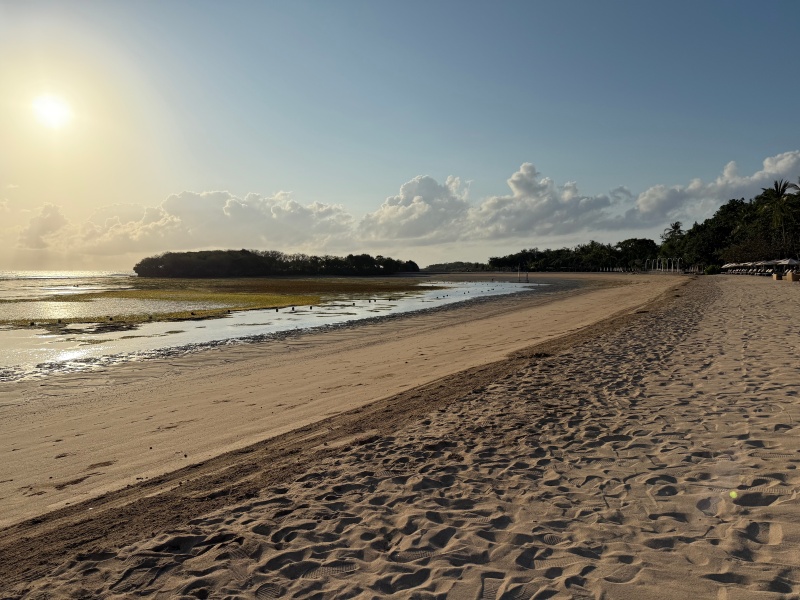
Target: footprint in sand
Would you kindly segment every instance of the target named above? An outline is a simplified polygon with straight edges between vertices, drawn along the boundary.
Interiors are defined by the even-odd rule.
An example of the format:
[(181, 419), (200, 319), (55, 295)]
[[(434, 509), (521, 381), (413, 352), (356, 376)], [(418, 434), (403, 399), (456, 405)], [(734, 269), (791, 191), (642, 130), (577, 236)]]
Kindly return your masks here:
[(783, 539), (783, 532), (782, 527), (779, 523), (763, 522), (751, 522), (745, 530), (745, 535), (750, 539), (760, 544), (769, 545), (777, 545), (782, 543)]
[(760, 451), (755, 452), (751, 452), (751, 456), (764, 459), (777, 458), (800, 460), (800, 454), (796, 453), (784, 453), (776, 452)]
[(229, 570), (235, 579), (241, 582), (248, 580), (248, 570), (247, 566), (250, 561), (250, 558), (241, 546), (235, 545), (230, 548), (229, 553), (230, 559)]
[(276, 599), (282, 595), (284, 590), (278, 585), (271, 583), (266, 583), (257, 588), (255, 594), (256, 600), (272, 600)]
[(587, 559), (579, 556), (566, 556), (568, 557), (551, 558), (535, 561), (535, 568), (538, 570), (542, 570), (547, 571), (551, 569), (564, 569), (583, 562), (590, 562), (591, 559)]
[(700, 566), (707, 565), (710, 561), (708, 549), (704, 547), (700, 547), (690, 544), (683, 547), (681, 550), (687, 561), (692, 564)]
[(502, 600), (528, 600), (534, 597), (540, 588), (536, 585), (531, 583), (525, 583), (527, 584), (518, 585), (509, 589), (506, 593), (502, 595)]
[(335, 577), (349, 574), (355, 572), (357, 569), (357, 565), (353, 563), (340, 563), (334, 564), (324, 565), (310, 570), (303, 574), (301, 578), (308, 579), (319, 579), (331, 577)]
[(397, 562), (405, 563), (431, 557), (434, 553), (429, 550), (408, 550), (404, 551), (401, 551), (394, 553), (390, 556), (390, 560)]
[(764, 493), (761, 491), (750, 491), (757, 488), (752, 488), (744, 492), (739, 492), (738, 497), (733, 500), (735, 505), (747, 507), (765, 507), (773, 504), (781, 497), (781, 492), (775, 493)]
[(483, 581), (482, 591), (480, 596), (481, 600), (496, 600), (499, 591), (504, 581), (503, 579), (486, 577)]

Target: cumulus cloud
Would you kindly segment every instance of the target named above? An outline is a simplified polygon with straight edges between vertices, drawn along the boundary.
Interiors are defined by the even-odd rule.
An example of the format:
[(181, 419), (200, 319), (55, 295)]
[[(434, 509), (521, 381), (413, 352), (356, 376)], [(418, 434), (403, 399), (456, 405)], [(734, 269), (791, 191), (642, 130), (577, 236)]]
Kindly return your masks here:
[(20, 232), (18, 241), (20, 246), (24, 248), (35, 249), (46, 249), (50, 244), (50, 240), (68, 224), (68, 220), (62, 213), (60, 208), (53, 204), (48, 203), (41, 207), (37, 213)]
[[(734, 162), (728, 163), (713, 181), (695, 180), (679, 185), (655, 185), (637, 194), (626, 187), (618, 187), (604, 194), (588, 195), (581, 192), (577, 182), (558, 183), (538, 171), (532, 163), (524, 163), (507, 179), (508, 193), (471, 202), (460, 178), (449, 176), (443, 184), (429, 176), (418, 176), (401, 185), (398, 194), (387, 197), (379, 207), (358, 220), (340, 205), (298, 202), (289, 191), (267, 196), (251, 193), (241, 197), (226, 191), (184, 192), (171, 195), (158, 205), (114, 204), (98, 210), (81, 225), (70, 224), (60, 208), (50, 203), (31, 213), (27, 225), (17, 230), (19, 247), (36, 250), (49, 249), (100, 256), (143, 256), (164, 251), (212, 248), (248, 248), (277, 249), (289, 252), (330, 253), (366, 251), (407, 255), (416, 247), (428, 246), (427, 254), (444, 248), (489, 247), (499, 241), (509, 244), (563, 245), (591, 239), (639, 236), (677, 219), (687, 223), (709, 217), (720, 205), (732, 198), (752, 198), (779, 177), (795, 180), (800, 171), (800, 150), (767, 157), (758, 171), (742, 175)], [(0, 213), (10, 208), (9, 203), (0, 201)]]
[(359, 224), (359, 233), (362, 238), (370, 240), (391, 240), (410, 239), (420, 241), (447, 241), (450, 232), (455, 233), (460, 229), (470, 207), (466, 197), (466, 191), (459, 178), (450, 176), (443, 185), (429, 176), (418, 176), (401, 186), (399, 194), (387, 198), (378, 210), (366, 215)]
[(141, 220), (145, 213), (146, 207), (139, 204), (114, 204), (99, 208), (89, 217), (88, 221), (95, 224), (110, 226), (111, 223), (123, 223)]
[(698, 202), (719, 205), (732, 198), (751, 198), (759, 194), (763, 188), (771, 186), (774, 180), (782, 178), (794, 178), (800, 171), (800, 151), (791, 151), (764, 159), (762, 169), (750, 175), (740, 175), (737, 164), (733, 161), (726, 164), (720, 175), (713, 181), (706, 183), (696, 178), (688, 184), (668, 187), (664, 185), (653, 186), (641, 194), (636, 201), (636, 208), (645, 221), (660, 220), (677, 214)]
[(588, 196), (581, 194), (575, 181), (559, 186), (550, 178), (542, 176), (531, 163), (525, 163), (507, 181), (512, 194), (488, 198), (470, 211), (468, 235), (493, 239), (522, 236), (531, 234), (548, 235), (562, 235), (588, 228), (602, 218), (608, 209), (618, 202), (619, 193), (615, 196), (608, 195)]
[(451, 184), (451, 179), (443, 186), (430, 177), (418, 177), (403, 185), (399, 195), (388, 198), (379, 210), (364, 217), (359, 228), (362, 239), (398, 239), (424, 244), (439, 242), (538, 238), (551, 239), (592, 235), (598, 232), (618, 232), (626, 236), (633, 230), (646, 230), (676, 219), (687, 221), (705, 219), (730, 198), (752, 198), (778, 178), (794, 178), (800, 171), (800, 150), (765, 158), (762, 169), (750, 175), (741, 175), (735, 162), (728, 163), (716, 179), (707, 183), (697, 178), (684, 185), (655, 185), (635, 196), (628, 187), (618, 187), (605, 194), (583, 195), (575, 181), (560, 185), (540, 173), (532, 163), (524, 163), (507, 181), (510, 193), (486, 198), (473, 206)]
[(378, 210), (365, 216), (359, 224), (359, 237), (364, 240), (381, 241), (403, 240), (410, 243), (425, 244), (460, 241), (493, 240), (521, 238), (533, 235), (555, 237), (597, 228), (618, 226), (624, 222), (621, 213), (633, 206), (634, 197), (630, 190), (620, 186), (607, 194), (591, 196), (582, 194), (574, 181), (559, 186), (550, 178), (542, 175), (532, 163), (524, 163), (507, 181), (510, 193), (485, 199), (475, 205), (469, 203), (458, 179), (451, 176), (443, 186), (429, 176), (417, 177), (401, 186), (399, 195), (389, 197)]
[(185, 191), (170, 196), (157, 207), (139, 207), (132, 205), (110, 207), (99, 212), (84, 226), (82, 234), (89, 252), (146, 252), (218, 247), (232, 248), (241, 247), (325, 247), (333, 237), (349, 237), (353, 228), (353, 218), (341, 206), (318, 203), (303, 205), (295, 201), (290, 193), (281, 192), (269, 197), (251, 193), (241, 198), (226, 191), (198, 192)]

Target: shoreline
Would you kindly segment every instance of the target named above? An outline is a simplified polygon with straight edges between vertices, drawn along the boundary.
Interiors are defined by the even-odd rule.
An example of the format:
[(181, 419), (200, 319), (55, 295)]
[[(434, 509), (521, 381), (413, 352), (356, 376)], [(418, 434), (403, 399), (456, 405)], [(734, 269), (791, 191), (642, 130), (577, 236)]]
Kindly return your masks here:
[[(524, 336), (542, 336), (536, 325), (509, 331), (491, 342), (470, 341), (471, 332), (459, 328), (479, 328), (477, 335), (483, 339), (495, 329), (487, 321), (514, 323), (513, 315), (526, 310), (562, 310), (562, 302), (576, 303), (587, 326), (597, 319), (590, 311), (617, 312), (618, 307), (603, 308), (584, 303), (582, 297), (594, 294), (619, 294), (638, 305), (640, 298), (624, 291), (627, 279), (587, 277), (581, 286), (570, 283), (556, 285), (545, 293), (500, 296), (400, 315), (379, 316), (369, 323), (357, 322), (333, 331), (294, 331), (260, 342), (214, 346), (198, 351), (34, 379), (11, 381), (0, 385), (0, 452), (9, 452), (18, 466), (0, 465), (0, 497), (5, 505), (0, 528), (16, 522), (19, 509), (30, 517), (54, 509), (179, 469), (189, 460), (194, 463), (306, 425), (328, 414), (341, 412), (490, 360), (485, 355), (493, 345), (491, 359), (500, 359), (509, 352), (529, 345)], [(558, 317), (544, 329), (547, 338), (576, 328), (557, 324)], [(229, 432), (207, 431), (213, 417), (230, 428)], [(429, 336), (447, 330), (448, 336), (439, 348)], [(324, 385), (308, 379), (308, 373), (324, 374)], [(389, 356), (376, 361), (376, 347)], [(405, 356), (402, 368), (392, 357)], [(174, 406), (161, 402), (160, 397), (169, 397)], [(363, 376), (372, 370), (372, 379), (367, 383)], [(119, 437), (138, 440), (120, 443)], [(272, 413), (265, 419), (263, 406)], [(235, 414), (247, 422), (237, 423)]]
[(795, 434), (800, 412), (796, 359), (800, 346), (791, 317), (800, 288), (752, 278), (703, 277), (685, 280), (640, 307), (489, 363), (461, 371), (304, 428), (185, 469), (180, 472), (0, 531), (0, 583), (11, 597), (229, 597), (234, 598), (383, 597), (465, 600), (554, 597), (659, 600), (691, 598), (786, 600), (800, 594), (798, 506), (800, 442)]
[[(375, 324), (385, 320), (400, 319), (408, 316), (435, 313), (530, 293), (545, 294), (578, 289), (587, 283), (574, 280), (566, 281), (558, 279), (547, 283), (547, 289), (523, 291), (505, 294), (469, 298), (436, 306), (414, 309), (406, 312), (382, 314), (335, 323), (298, 327), (278, 331), (181, 344), (160, 348), (116, 353), (75, 359), (64, 362), (42, 362), (36, 365), (35, 370), (25, 369), (17, 365), (0, 368), (0, 384), (25, 380), (40, 380), (54, 375), (89, 372), (130, 362), (170, 359), (212, 349), (228, 347), (237, 345), (278, 341), (300, 335), (323, 333)], [(131, 331), (134, 336), (143, 323), (114, 322), (93, 326), (92, 334), (110, 332)], [(184, 324), (214, 320), (221, 316), (201, 317), (173, 322), (177, 328)], [(448, 278), (453, 282), (481, 280), (479, 278)], [(70, 333), (67, 325), (59, 325), (62, 329), (51, 333), (59, 334)], [(263, 309), (235, 311), (241, 313), (256, 312)]]
[[(537, 322), (535, 327), (523, 328), (517, 334), (486, 345), (479, 344), (479, 356), (473, 359), (473, 363), (458, 364), (446, 366), (441, 362), (421, 374), (407, 375), (405, 382), (391, 386), (373, 385), (365, 399), (341, 403), (341, 398), (336, 404), (336, 415), (320, 413), (318, 406), (313, 407), (314, 418), (294, 419), (291, 427), (283, 431), (277, 428), (267, 441), (237, 436), (234, 442), (222, 447), (221, 452), (219, 447), (210, 455), (197, 458), (188, 466), (182, 468), (178, 462), (178, 470), (170, 468), (154, 472), (147, 472), (148, 481), (144, 483), (128, 482), (124, 481), (113, 489), (98, 489), (95, 484), (93, 495), (104, 494), (75, 507), (74, 503), (86, 498), (86, 485), (81, 489), (83, 481), (61, 488), (66, 491), (60, 506), (50, 504), (47, 514), (40, 513), (34, 520), (6, 527), (0, 535), (0, 547), (8, 548), (8, 542), (21, 535), (35, 537), (36, 531), (49, 531), (51, 535), (54, 529), (63, 528), (65, 523), (73, 523), (66, 528), (71, 531), (70, 536), (81, 535), (71, 528), (79, 527), (80, 521), (85, 519), (86, 510), (96, 510), (94, 519), (114, 519), (113, 514), (122, 505), (130, 507), (132, 502), (144, 510), (143, 518), (148, 519), (146, 506), (148, 502), (167, 503), (186, 510), (186, 493), (190, 493), (192, 482), (187, 480), (180, 486), (181, 478), (188, 478), (198, 483), (205, 473), (219, 485), (218, 477), (231, 478), (231, 469), (246, 472), (254, 467), (248, 455), (256, 451), (251, 444), (255, 442), (257, 446), (269, 446), (273, 443), (284, 450), (289, 450), (288, 460), (281, 452), (271, 457), (273, 461), (280, 456), (292, 463), (292, 457), (298, 452), (302, 453), (312, 439), (318, 451), (325, 453), (335, 453), (338, 448), (351, 444), (361, 436), (370, 435), (363, 422), (359, 424), (359, 415), (368, 415), (370, 420), (378, 417), (383, 424), (418, 415), (430, 410), (437, 397), (452, 398), (452, 394), (466, 393), (477, 388), (474, 382), (478, 380), (490, 382), (499, 377), (501, 372), (508, 372), (509, 364), (518, 365), (525, 355), (524, 348), (541, 347), (549, 343), (558, 345), (558, 340), (567, 340), (571, 337), (583, 338), (593, 336), (605, 329), (607, 325), (597, 325), (598, 321), (613, 323), (615, 314), (619, 320), (621, 313), (631, 318), (637, 308), (649, 302), (655, 297), (667, 294), (676, 285), (688, 284), (687, 278), (661, 276), (655, 280), (644, 278), (636, 280), (645, 286), (634, 290), (630, 286), (610, 287), (603, 284), (567, 298), (550, 296), (532, 307), (518, 307), (509, 315), (497, 314), (482, 317), (476, 309), (470, 316), (453, 317), (445, 324), (430, 322), (440, 320), (441, 315), (423, 315), (419, 317), (404, 319), (408, 328), (404, 331), (394, 323), (384, 323), (362, 328), (366, 330), (376, 330), (374, 334), (378, 339), (374, 339), (360, 348), (356, 347), (352, 352), (360, 352), (366, 361), (374, 352), (374, 344), (380, 341), (386, 344), (386, 330), (394, 329), (397, 337), (416, 340), (420, 334), (429, 342), (432, 331), (454, 331), (462, 328), (473, 329), (483, 327), (480, 331), (497, 331), (495, 323), (503, 322), (516, 324), (515, 315), (533, 311), (538, 314), (559, 314), (569, 322), (560, 326), (547, 322), (548, 317), (544, 316), (541, 322)], [(117, 369), (110, 369), (101, 377), (94, 377), (94, 372), (89, 378), (106, 390), (118, 388), (124, 393), (126, 388), (132, 385), (132, 379), (125, 379)], [(76, 400), (76, 391), (86, 385), (85, 377), (72, 378), (78, 386), (71, 388), (63, 382), (71, 378), (65, 375), (60, 386), (44, 386), (52, 388), (61, 403), (61, 413), (65, 410), (74, 412), (77, 407), (64, 400), (64, 394), (72, 394), (72, 399)], [(331, 346), (315, 348), (303, 348), (302, 337), (297, 345), (289, 344), (277, 350), (294, 356), (305, 351), (310, 359), (319, 360), (321, 355), (330, 354)], [(352, 336), (343, 335), (343, 339), (334, 341), (340, 348), (358, 346), (363, 340), (356, 341)], [(140, 381), (144, 375), (145, 381), (164, 376), (141, 373), (146, 369), (136, 368), (128, 376)], [(19, 386), (39, 394), (29, 394), (27, 402), (42, 402), (42, 390), (33, 389), (42, 386)], [(220, 496), (210, 495), (206, 502), (201, 502), (202, 510), (209, 510), (219, 503)], [(33, 461), (44, 460), (48, 449), (39, 448), (38, 457), (34, 448), (29, 448)], [(235, 362), (227, 366), (228, 371), (234, 363), (252, 361), (253, 357), (246, 357), (241, 353), (236, 353)], [(419, 358), (416, 365), (410, 367), (409, 374), (423, 368), (425, 359)], [(225, 501), (241, 497), (233, 488), (229, 488)], [(224, 353), (213, 352), (205, 353), (206, 358), (214, 354), (217, 360), (227, 360)], [(161, 365), (162, 374), (165, 366), (169, 369), (170, 377), (174, 377), (176, 365)], [(326, 344), (331, 344), (332, 334), (319, 334), (311, 337), (326, 338)], [(190, 357), (177, 363), (183, 363), (177, 369), (189, 369)], [(460, 335), (461, 344), (472, 335), (464, 330)], [(540, 329), (539, 338), (527, 337), (531, 331)], [(249, 386), (240, 386), (236, 393), (242, 396)], [(191, 367), (206, 369), (210, 366), (201, 362)], [(208, 488), (208, 479), (197, 484), (201, 489)], [(170, 499), (171, 495), (179, 492), (183, 500)], [(594, 276), (594, 280), (607, 281), (614, 278)], [(606, 305), (600, 305), (598, 314), (598, 299), (606, 298)], [(27, 502), (26, 506), (27, 511), (36, 506), (35, 502)], [(94, 420), (97, 416), (82, 414), (83, 419)], [(497, 313), (504, 313), (509, 307), (498, 307)], [(595, 312), (589, 315), (586, 310), (593, 305)], [(465, 309), (460, 310), (454, 309), (451, 314), (463, 313)], [(414, 347), (409, 356), (420, 353)], [(331, 429), (330, 423), (342, 422)], [(384, 416), (383, 410), (388, 410), (389, 418)], [(263, 440), (264, 434), (262, 430), (258, 437)], [(388, 409), (378, 407), (389, 403)], [(200, 499), (195, 495), (192, 505)], [(136, 484), (129, 488), (121, 487), (129, 484)], [(89, 457), (84, 457), (83, 464), (89, 461)], [(87, 474), (84, 468), (77, 473)], [(259, 360), (270, 360), (262, 355)], [(109, 453), (108, 448), (101, 448), (105, 453)], [(64, 501), (70, 501), (70, 506), (65, 505)], [(465, 380), (467, 372), (471, 380)], [(28, 432), (26, 438), (34, 437)], [(243, 464), (249, 461), (250, 468)], [(328, 420), (319, 421), (320, 416)], [(586, 304), (587, 299), (595, 300)], [(630, 282), (630, 278), (624, 278), (626, 282)], [(619, 303), (620, 297), (626, 301)], [(579, 319), (584, 319), (583, 326)], [(244, 479), (251, 477), (251, 472)], [(157, 528), (157, 523), (150, 521)], [(234, 372), (234, 376), (242, 374)], [(43, 405), (36, 407), (41, 410)], [(567, 312), (562, 311), (566, 306)]]

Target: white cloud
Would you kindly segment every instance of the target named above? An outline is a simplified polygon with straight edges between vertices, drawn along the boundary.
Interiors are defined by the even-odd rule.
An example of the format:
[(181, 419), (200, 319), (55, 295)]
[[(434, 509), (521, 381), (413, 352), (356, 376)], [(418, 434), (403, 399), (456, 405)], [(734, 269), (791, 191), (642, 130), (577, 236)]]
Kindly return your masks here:
[(507, 181), (512, 194), (488, 198), (470, 211), (468, 236), (493, 239), (537, 235), (561, 235), (589, 228), (605, 215), (607, 210), (618, 201), (619, 191), (616, 197), (606, 195), (586, 196), (581, 194), (575, 182), (568, 182), (558, 187), (550, 178), (541, 176), (532, 163), (525, 163)]
[(420, 242), (438, 242), (447, 241), (463, 227), (463, 222), (470, 208), (466, 195), (459, 178), (450, 176), (443, 185), (428, 176), (418, 176), (401, 186), (399, 194), (387, 198), (377, 211), (367, 214), (359, 224), (358, 230), (361, 238), (368, 240), (390, 240), (411, 239)]
[[(374, 252), (422, 260), (418, 248), (426, 247), (424, 255), (442, 256), (445, 248), (455, 261), (460, 250), (470, 249), (474, 258), (482, 247), (488, 253), (522, 244), (544, 247), (573, 244), (591, 239), (618, 240), (659, 230), (675, 219), (688, 223), (708, 217), (730, 198), (752, 198), (778, 178), (796, 179), (800, 171), (800, 150), (765, 158), (762, 168), (751, 174), (740, 174), (735, 162), (726, 164), (717, 178), (707, 182), (697, 179), (681, 185), (655, 185), (636, 195), (624, 186), (599, 195), (582, 194), (576, 182), (557, 183), (539, 172), (532, 163), (525, 163), (507, 179), (509, 193), (470, 202), (466, 187), (456, 176), (441, 183), (429, 176), (418, 176), (403, 184), (396, 195), (390, 196), (374, 211), (357, 220), (341, 206), (317, 202), (302, 205), (287, 191), (268, 196), (251, 193), (241, 197), (226, 191), (183, 192), (169, 196), (157, 206), (121, 204), (102, 207), (81, 225), (70, 224), (60, 208), (50, 203), (26, 215), (27, 224), (16, 229), (19, 247), (34, 250), (55, 249), (64, 256), (124, 257), (125, 261), (159, 252), (211, 248), (254, 248), (313, 253)], [(9, 201), (0, 201), (0, 213), (11, 208)]]
[(68, 221), (58, 206), (48, 203), (41, 207), (37, 213), (20, 232), (18, 240), (21, 247), (32, 249), (45, 249), (50, 245), (51, 239), (67, 225)]
[(113, 205), (105, 206), (98, 209), (89, 217), (88, 221), (98, 225), (110, 225), (117, 222), (122, 223), (141, 220), (146, 210), (145, 206), (138, 204), (115, 204)]
[(775, 179), (794, 179), (800, 172), (800, 151), (791, 151), (764, 159), (762, 169), (750, 175), (741, 176), (736, 162), (730, 162), (724, 167), (722, 172), (714, 181), (706, 183), (698, 179), (693, 180), (688, 184), (668, 187), (663, 185), (653, 186), (638, 196), (635, 206), (645, 221), (663, 220), (683, 214), (693, 215), (697, 213), (696, 207), (699, 202), (706, 208), (711, 206), (715, 208), (732, 198), (751, 198), (759, 194), (763, 188), (770, 187)]
[(152, 252), (206, 248), (248, 248), (323, 247), (332, 243), (334, 237), (349, 238), (353, 228), (353, 219), (341, 206), (318, 203), (303, 205), (293, 200), (290, 193), (280, 192), (270, 197), (250, 193), (242, 199), (226, 191), (200, 192), (185, 191), (170, 196), (157, 207), (146, 208), (129, 205), (106, 208), (84, 226), (83, 236), (87, 243), (87, 252)]
[(752, 198), (779, 178), (794, 178), (800, 171), (800, 150), (765, 158), (762, 169), (750, 175), (740, 175), (735, 162), (728, 163), (717, 178), (709, 183), (696, 178), (685, 185), (656, 185), (635, 196), (627, 187), (617, 187), (607, 194), (583, 195), (574, 181), (558, 185), (551, 179), (539, 173), (532, 163), (524, 163), (507, 181), (510, 194), (487, 198), (472, 206), (448, 184), (443, 186), (430, 177), (418, 177), (401, 187), (401, 193), (386, 200), (379, 210), (366, 216), (359, 227), (362, 239), (402, 240), (420, 245), (458, 240), (465, 242), (503, 240), (535, 241), (543, 244), (565, 238), (589, 238), (601, 232), (618, 232), (621, 237), (652, 229), (677, 219), (687, 222), (708, 218), (725, 202), (733, 198)]

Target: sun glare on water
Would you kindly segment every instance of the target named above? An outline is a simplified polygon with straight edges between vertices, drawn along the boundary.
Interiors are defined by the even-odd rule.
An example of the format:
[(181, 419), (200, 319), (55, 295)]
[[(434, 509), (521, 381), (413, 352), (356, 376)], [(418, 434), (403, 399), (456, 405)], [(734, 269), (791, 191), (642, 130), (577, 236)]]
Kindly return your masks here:
[(35, 113), (40, 122), (46, 126), (55, 129), (62, 128), (72, 120), (73, 114), (69, 105), (61, 98), (51, 95), (43, 95), (38, 97), (34, 100), (32, 105)]

